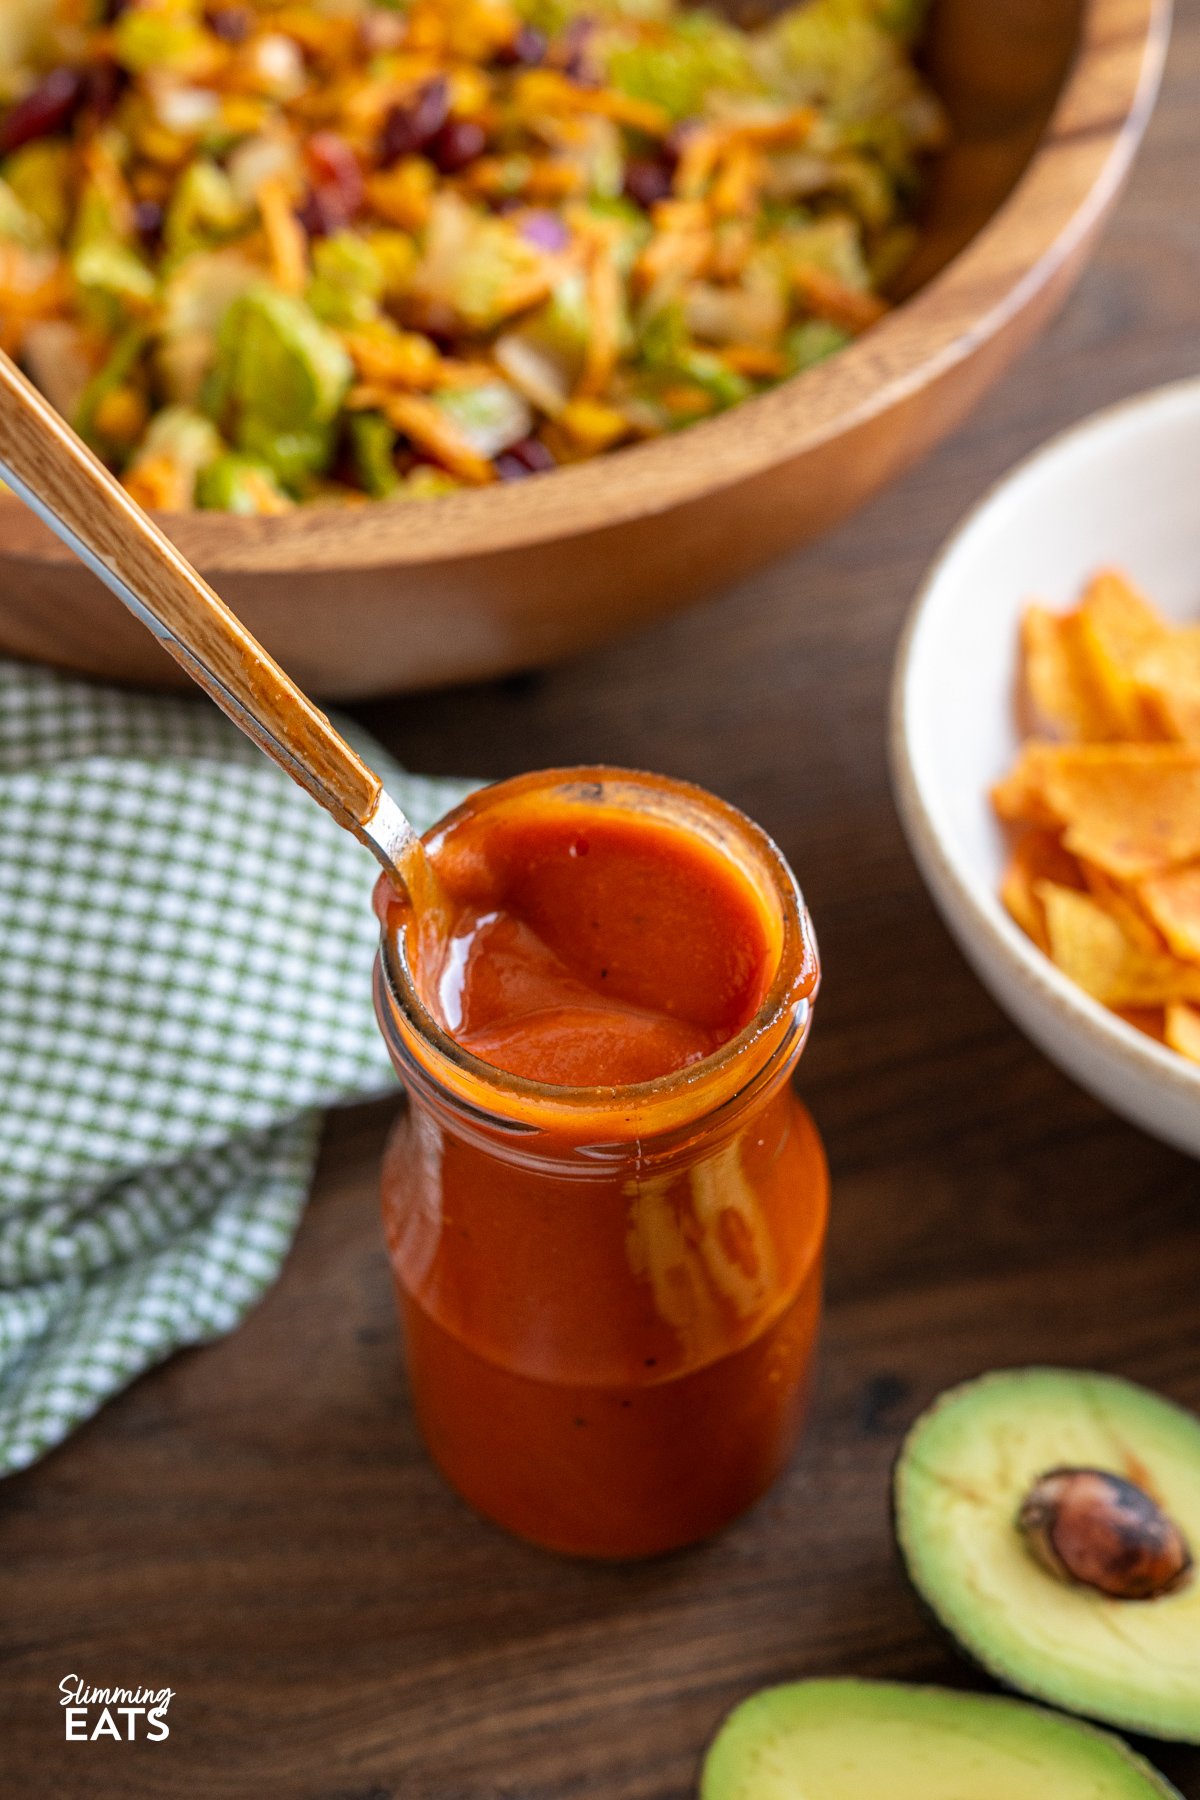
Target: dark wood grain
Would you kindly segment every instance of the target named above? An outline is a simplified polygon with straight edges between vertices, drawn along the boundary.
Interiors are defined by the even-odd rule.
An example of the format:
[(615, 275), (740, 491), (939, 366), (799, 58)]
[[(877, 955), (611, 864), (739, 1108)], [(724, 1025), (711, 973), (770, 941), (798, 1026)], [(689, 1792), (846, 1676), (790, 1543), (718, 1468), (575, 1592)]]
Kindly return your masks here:
[[(1047, 1358), (1118, 1370), (1200, 1409), (1200, 1172), (1080, 1095), (1017, 1035), (971, 977), (934, 916), (904, 849), (887, 792), (882, 719), (890, 658), (907, 597), (938, 541), (982, 487), (1043, 436), (1100, 404), (1200, 363), (1200, 127), (1200, 0), (1182, 0), (1165, 95), (1133, 183), (1094, 267), (1054, 330), (942, 452), (838, 534), (690, 615), (546, 678), (368, 710), (366, 720), (415, 767), (502, 775), (531, 765), (600, 758), (691, 776), (743, 805), (778, 836), (804, 882), (819, 925), (827, 976), (802, 1082), (831, 1151), (835, 1180), (827, 1332), (812, 1428), (792, 1471), (752, 1515), (709, 1547), (638, 1568), (589, 1567), (540, 1556), (476, 1522), (423, 1459), (405, 1396), (373, 1188), (390, 1107), (356, 1110), (329, 1126), (317, 1193), (279, 1286), (236, 1335), (148, 1377), (41, 1467), (0, 1488), (0, 1792), (17, 1796), (128, 1796), (142, 1800), (687, 1800), (705, 1741), (726, 1708), (758, 1683), (822, 1671), (971, 1681), (921, 1619), (893, 1562), (886, 1507), (888, 1469), (905, 1423), (943, 1386), (986, 1366)], [(97, 1682), (170, 1684), (178, 1692), (165, 1745), (65, 1745), (56, 1683), (70, 1671)], [(1200, 1800), (1200, 1753), (1164, 1747), (1155, 1757), (1191, 1800)]]

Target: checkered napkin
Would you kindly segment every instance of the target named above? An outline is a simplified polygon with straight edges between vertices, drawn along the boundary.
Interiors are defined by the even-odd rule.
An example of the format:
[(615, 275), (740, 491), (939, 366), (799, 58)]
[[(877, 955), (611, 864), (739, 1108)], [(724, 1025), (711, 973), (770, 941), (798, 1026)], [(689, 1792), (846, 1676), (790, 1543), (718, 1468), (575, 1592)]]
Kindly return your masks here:
[[(393, 1079), (370, 1005), (373, 859), (204, 700), (132, 695), (0, 661), (0, 1475), (29, 1465), (138, 1374), (179, 1347), (213, 1339), (236, 1325), (279, 1273), (311, 1180), (323, 1106), (386, 1091)], [(409, 777), (352, 732), (421, 828), (461, 797), (466, 785)]]

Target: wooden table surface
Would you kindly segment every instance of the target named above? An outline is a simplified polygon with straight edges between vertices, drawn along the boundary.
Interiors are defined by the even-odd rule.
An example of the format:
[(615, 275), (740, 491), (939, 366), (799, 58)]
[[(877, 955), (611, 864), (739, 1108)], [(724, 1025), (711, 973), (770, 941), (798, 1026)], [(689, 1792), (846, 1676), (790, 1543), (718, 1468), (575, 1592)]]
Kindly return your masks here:
[[(758, 1684), (818, 1672), (971, 1681), (921, 1618), (894, 1561), (886, 1510), (889, 1467), (905, 1424), (944, 1386), (989, 1366), (1049, 1359), (1119, 1371), (1200, 1409), (1200, 1182), (1195, 1165), (1120, 1123), (1049, 1067), (985, 997), (934, 915), (903, 844), (888, 794), (883, 725), (890, 662), (904, 608), (931, 553), (974, 496), (1039, 439), (1097, 406), (1200, 366), (1200, 0), (1182, 0), (1161, 104), (1131, 186), (1094, 265), (1052, 332), (944, 450), (832, 538), (661, 629), (543, 678), (370, 708), (367, 722), (415, 768), (496, 775), (553, 763), (600, 759), (688, 776), (739, 803), (776, 835), (800, 875), (818, 922), (827, 976), (801, 1078), (832, 1158), (834, 1205), (822, 1371), (811, 1426), (795, 1465), (753, 1514), (707, 1547), (639, 1567), (596, 1567), (541, 1556), (475, 1519), (425, 1462), (406, 1397), (376, 1209), (376, 1172), (392, 1106), (361, 1108), (330, 1121), (316, 1194), (279, 1285), (239, 1332), (146, 1378), (40, 1467), (0, 1487), (0, 1793), (6, 1796), (258, 1797), (271, 1800), (686, 1800), (705, 1742), (726, 1709)], [(65, 1745), (57, 1683), (70, 1672), (91, 1682), (175, 1688), (166, 1743)], [(1163, 1749), (1157, 1760), (1192, 1800), (1200, 1796), (1200, 1752)]]

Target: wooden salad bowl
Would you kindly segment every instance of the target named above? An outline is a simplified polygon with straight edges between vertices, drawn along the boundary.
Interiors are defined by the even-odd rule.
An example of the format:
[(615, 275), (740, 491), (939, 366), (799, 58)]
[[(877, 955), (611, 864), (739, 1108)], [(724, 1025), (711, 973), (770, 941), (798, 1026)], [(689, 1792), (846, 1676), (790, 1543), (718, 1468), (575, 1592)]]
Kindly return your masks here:
[[(532, 480), (428, 501), (316, 507), (265, 520), (202, 512), (162, 517), (169, 534), (302, 685), (331, 698), (361, 697), (526, 669), (573, 653), (697, 598), (834, 525), (948, 434), (1049, 318), (1076, 278), (1130, 166), (1156, 94), (1169, 28), (1169, 0), (937, 0), (927, 46), (928, 71), (950, 114), (954, 141), (932, 172), (920, 247), (894, 311), (838, 356), (707, 423)], [(185, 680), (152, 639), (13, 497), (0, 497), (0, 651), (136, 684), (175, 685)]]

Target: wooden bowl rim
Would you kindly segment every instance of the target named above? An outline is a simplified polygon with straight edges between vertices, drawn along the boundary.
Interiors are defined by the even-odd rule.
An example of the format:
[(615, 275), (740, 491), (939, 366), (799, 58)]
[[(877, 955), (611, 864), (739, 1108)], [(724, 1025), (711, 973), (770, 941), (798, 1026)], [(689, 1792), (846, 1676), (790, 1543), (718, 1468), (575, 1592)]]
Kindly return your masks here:
[[(516, 550), (648, 518), (752, 478), (786, 460), (809, 454), (893, 408), (979, 350), (1046, 285), (1109, 203), (1136, 151), (1155, 98), (1169, 31), (1171, 0), (1134, 0), (1137, 22), (1129, 24), (1130, 0), (1085, 0), (1078, 46), (1040, 143), (1015, 187), (989, 221), (934, 278), (834, 359), (681, 434), (632, 446), (530, 481), (453, 494), (435, 502), (371, 502), (361, 507), (313, 506), (270, 520), (200, 513), (156, 515), (182, 551), (213, 578), (223, 571), (276, 574), (412, 566)], [(12, 496), (0, 496), (0, 555), (64, 564), (72, 555)], [(1115, 50), (1142, 44), (1133, 79), (1116, 78), (1108, 62)], [(1045, 177), (1045, 164), (1058, 138), (1077, 149), (1052, 187)], [(1072, 129), (1094, 87), (1105, 96), (1104, 124)], [(1015, 285), (1009, 271), (1023, 261), (1028, 267)]]

